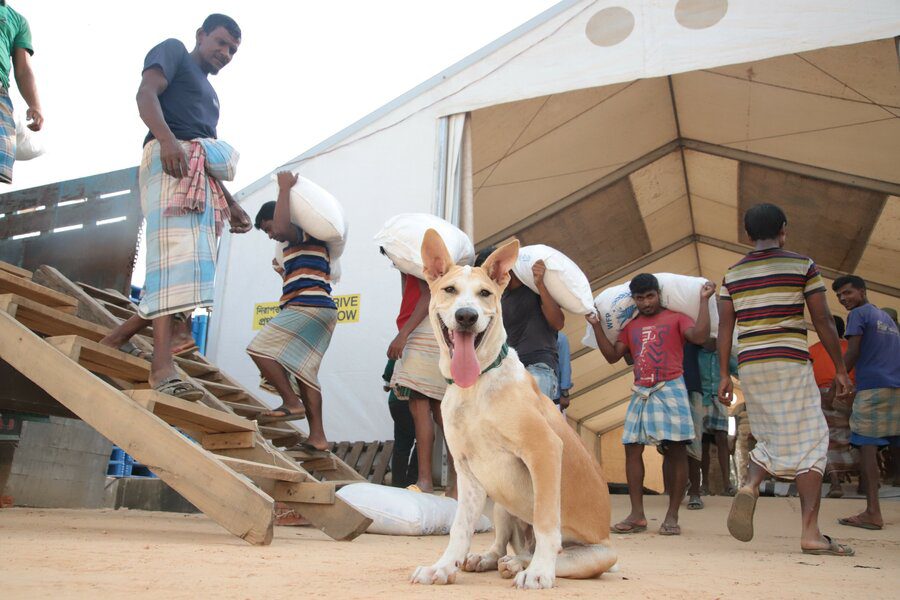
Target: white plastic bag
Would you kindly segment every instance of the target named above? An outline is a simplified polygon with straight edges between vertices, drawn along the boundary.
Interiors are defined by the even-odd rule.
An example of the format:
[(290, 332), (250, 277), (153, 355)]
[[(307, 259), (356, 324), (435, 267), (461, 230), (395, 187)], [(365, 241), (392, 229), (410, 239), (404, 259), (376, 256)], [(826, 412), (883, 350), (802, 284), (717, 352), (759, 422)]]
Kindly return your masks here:
[(46, 151), (41, 142), (39, 134), (28, 129), (26, 123), (22, 120), (16, 120), (16, 161), (25, 161), (33, 159), (43, 154)]
[(421, 249), (425, 233), (429, 229), (435, 229), (443, 240), (455, 264), (462, 265), (472, 265), (474, 261), (474, 246), (468, 236), (461, 230), (445, 220), (434, 215), (423, 213), (404, 213), (393, 217), (387, 221), (381, 231), (377, 233), (374, 239), (377, 245), (383, 248), (388, 257), (401, 272), (424, 279)]
[[(593, 300), (600, 319), (603, 330), (609, 340), (614, 343), (623, 327), (639, 314), (631, 295), (628, 282), (604, 290)], [(660, 286), (662, 307), (687, 315), (695, 320), (699, 317), (700, 303), (700, 290), (707, 281), (705, 278), (666, 273), (655, 274)], [(710, 322), (710, 334), (715, 336), (718, 329), (718, 315), (715, 294), (709, 300)], [(581, 343), (593, 348), (598, 348), (592, 326), (587, 323), (585, 336)]]
[[(449, 498), (397, 488), (369, 483), (355, 483), (343, 487), (335, 494), (353, 506), (367, 517), (373, 520), (367, 531), (375, 534), (416, 536), (425, 535), (444, 535), (449, 533), (457, 507), (457, 501)], [(482, 514), (476, 523), (475, 532), (489, 531), (492, 526), (490, 520)]]
[(534, 282), (532, 267), (539, 260), (543, 260), (546, 267), (544, 282), (550, 294), (564, 310), (583, 315), (593, 312), (594, 308), (590, 284), (583, 272), (574, 262), (561, 252), (545, 245), (533, 245), (520, 248), (517, 260), (512, 269), (517, 278), (534, 292), (539, 293)]
[[(297, 183), (291, 188), (290, 197), (290, 205), (291, 221), (313, 237), (324, 242), (343, 242), (347, 234), (347, 220), (342, 207), (335, 197), (328, 191), (305, 177), (298, 175)], [(329, 247), (333, 259), (340, 257), (340, 252), (336, 253)], [(272, 179), (277, 182), (277, 175), (273, 174)], [(342, 252), (343, 246), (338, 249)]]

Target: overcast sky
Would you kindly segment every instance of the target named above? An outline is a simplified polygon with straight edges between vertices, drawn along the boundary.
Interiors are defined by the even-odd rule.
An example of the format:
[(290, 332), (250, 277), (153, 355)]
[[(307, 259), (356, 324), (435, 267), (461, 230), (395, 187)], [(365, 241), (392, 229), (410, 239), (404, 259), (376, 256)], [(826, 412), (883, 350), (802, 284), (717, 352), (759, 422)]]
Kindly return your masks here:
[[(134, 100), (146, 52), (167, 37), (179, 38), (191, 50), (195, 31), (207, 14), (219, 11), (235, 18), (243, 30), (243, 42), (233, 62), (211, 80), (221, 100), (219, 135), (242, 153), (237, 178), (229, 188), (235, 192), (319, 142), (555, 4), (554, 0), (384, 0), (334, 0), (254, 1), (158, 0), (142, 3), (124, 0), (9, 0), (9, 4), (30, 21), (35, 51), (33, 62), (45, 118), (43, 141), (48, 153), (32, 161), (16, 163), (13, 186), (0, 186), (0, 193), (137, 165), (146, 129), (139, 118)], [(13, 90), (17, 113), (24, 116), (25, 104)]]

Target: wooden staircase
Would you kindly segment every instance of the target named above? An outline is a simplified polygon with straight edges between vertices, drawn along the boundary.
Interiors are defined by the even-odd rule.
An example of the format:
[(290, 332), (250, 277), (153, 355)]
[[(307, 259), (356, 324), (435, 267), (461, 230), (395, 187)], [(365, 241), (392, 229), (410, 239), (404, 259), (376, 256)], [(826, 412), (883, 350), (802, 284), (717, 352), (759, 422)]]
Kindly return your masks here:
[[(272, 540), (275, 501), (284, 503), (336, 540), (351, 540), (363, 532), (372, 522), (334, 494), (340, 485), (366, 480), (331, 452), (297, 451), (306, 436), (289, 421), (262, 425), (253, 419), (268, 408), (263, 402), (197, 353), (175, 361), (181, 376), (206, 391), (200, 402), (190, 402), (153, 391), (147, 382), (151, 365), (145, 359), (99, 344), (99, 340), (137, 309), (129, 299), (114, 291), (73, 283), (52, 267), (44, 266), (32, 273), (0, 261), (0, 357), (63, 406), (146, 466), (195, 506), (232, 533), (253, 544), (267, 544)], [(150, 339), (137, 335), (132, 344), (147, 352), (153, 352)]]

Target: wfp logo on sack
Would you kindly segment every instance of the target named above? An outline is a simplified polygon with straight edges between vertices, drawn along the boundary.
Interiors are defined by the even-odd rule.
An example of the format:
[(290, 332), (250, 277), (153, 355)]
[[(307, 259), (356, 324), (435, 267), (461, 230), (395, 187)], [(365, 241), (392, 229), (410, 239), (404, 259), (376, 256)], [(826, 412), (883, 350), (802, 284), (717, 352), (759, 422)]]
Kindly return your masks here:
[(604, 314), (607, 328), (612, 329), (619, 330), (635, 316), (636, 307), (631, 296), (630, 291), (627, 290), (615, 296), (612, 300), (610, 310)]

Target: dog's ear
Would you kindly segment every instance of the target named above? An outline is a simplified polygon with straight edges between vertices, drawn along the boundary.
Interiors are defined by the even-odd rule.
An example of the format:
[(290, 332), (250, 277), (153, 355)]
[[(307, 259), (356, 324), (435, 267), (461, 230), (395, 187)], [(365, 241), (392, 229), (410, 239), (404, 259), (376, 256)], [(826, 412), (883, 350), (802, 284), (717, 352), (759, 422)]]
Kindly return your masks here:
[(447, 273), (454, 264), (443, 240), (437, 231), (433, 229), (428, 229), (425, 234), (422, 245), (421, 254), (424, 268), (423, 269), (426, 280), (429, 282), (435, 281)]
[(513, 240), (494, 251), (485, 261), (482, 266), (485, 270), (490, 278), (503, 288), (508, 284), (510, 277), (509, 273), (517, 259), (519, 248), (519, 240)]

